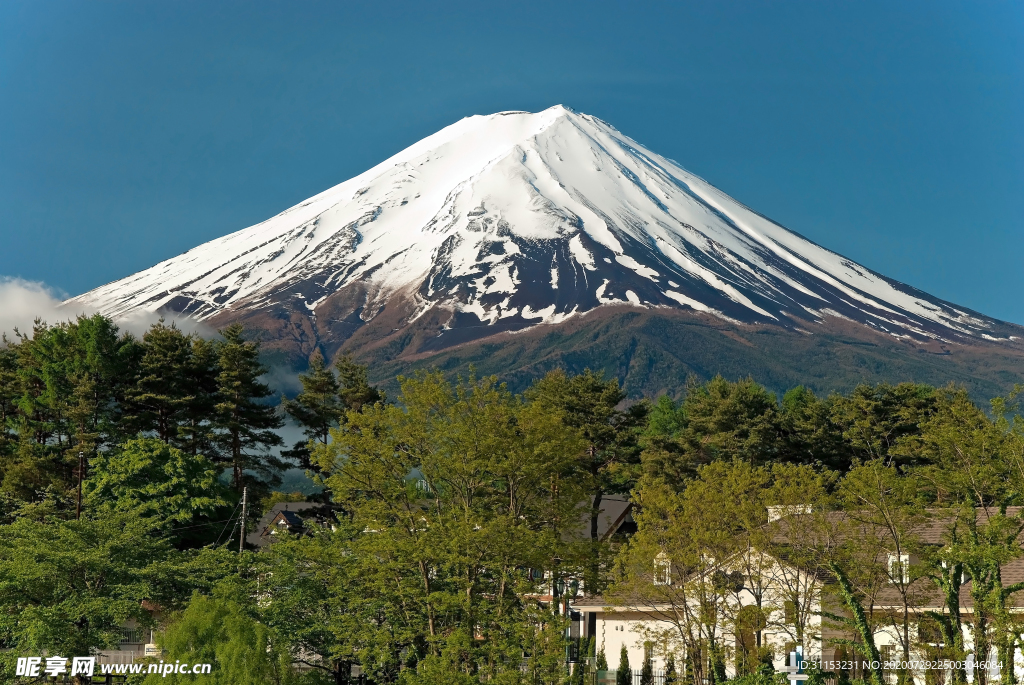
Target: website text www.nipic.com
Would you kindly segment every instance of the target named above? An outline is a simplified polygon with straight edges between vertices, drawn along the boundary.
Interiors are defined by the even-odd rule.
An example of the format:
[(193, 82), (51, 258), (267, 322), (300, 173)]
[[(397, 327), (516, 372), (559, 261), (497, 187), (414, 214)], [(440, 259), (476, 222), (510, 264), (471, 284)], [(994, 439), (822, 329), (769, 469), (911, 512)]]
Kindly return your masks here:
[[(76, 676), (93, 676), (96, 669), (96, 657), (74, 657), (70, 658), (56, 656), (52, 657), (18, 657), (15, 675), (23, 677), (38, 677), (42, 675), (56, 677), (65, 675)], [(98, 664), (101, 675), (158, 674), (164, 677), (172, 674), (189, 675), (203, 675), (211, 673), (212, 665), (208, 663), (189, 664), (178, 661), (174, 663), (160, 661), (156, 663), (142, 663)]]

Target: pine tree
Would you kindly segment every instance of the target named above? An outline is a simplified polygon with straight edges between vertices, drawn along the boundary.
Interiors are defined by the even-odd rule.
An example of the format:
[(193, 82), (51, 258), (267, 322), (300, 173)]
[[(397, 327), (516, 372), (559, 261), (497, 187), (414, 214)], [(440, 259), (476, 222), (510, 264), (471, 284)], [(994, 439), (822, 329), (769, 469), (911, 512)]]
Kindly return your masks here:
[(5, 337), (0, 342), (0, 464), (4, 463), (3, 460), (10, 455), (14, 448), (16, 436), (13, 430), (17, 411), (16, 402), (19, 396), (17, 378), (17, 358), (15, 349)]
[(335, 374), (325, 363), (323, 356), (318, 349), (312, 357), (308, 371), (299, 377), (303, 390), (292, 400), (285, 399), (282, 403), (283, 408), (288, 415), (302, 426), (306, 439), (298, 442), (284, 455), (298, 460), (306, 468), (311, 468), (308, 442), (315, 441), (324, 445), (328, 443), (330, 429), (338, 425), (346, 407), (344, 401), (338, 396), (341, 387)]
[(640, 685), (654, 685), (653, 665), (652, 660), (649, 656), (645, 656), (644, 662), (641, 670)]
[(384, 401), (384, 394), (368, 383), (366, 367), (358, 365), (348, 356), (341, 356), (335, 364), (337, 375), (325, 362), (321, 353), (317, 350), (310, 361), (309, 371), (299, 376), (303, 389), (293, 400), (283, 400), (284, 411), (302, 426), (306, 439), (298, 442), (283, 455), (296, 459), (306, 468), (316, 468), (311, 462), (309, 447), (311, 441), (325, 446), (329, 441), (330, 429), (345, 423), (347, 411), (361, 411), (363, 407)]
[(215, 344), (196, 335), (191, 337), (191, 350), (188, 361), (188, 373), (183, 387), (189, 399), (183, 409), (174, 445), (194, 456), (202, 454), (212, 457), (216, 450), (213, 441), (214, 426), (211, 418), (214, 414), (217, 401), (218, 351)]
[(669, 654), (666, 661), (664, 685), (677, 685), (678, 681), (678, 677), (676, 672), (675, 659), (674, 654)]
[(374, 387), (368, 384), (367, 377), (367, 368), (355, 363), (348, 355), (338, 357), (334, 365), (338, 372), (341, 387), (339, 395), (345, 409), (360, 412), (364, 406), (386, 401), (384, 394)]
[(219, 373), (217, 377), (218, 401), (215, 407), (215, 426), (218, 430), (215, 440), (222, 449), (221, 459), (227, 462), (232, 472), (232, 486), (240, 493), (245, 483), (245, 471), (255, 471), (264, 484), (275, 484), (280, 481), (277, 472), (286, 466), (285, 462), (267, 453), (267, 448), (280, 445), (282, 440), (274, 430), (284, 424), (273, 407), (259, 401), (272, 395), (270, 388), (258, 379), (268, 370), (259, 361), (260, 348), (259, 343), (244, 340), (242, 324), (233, 324), (220, 332), (224, 340), (218, 346)]
[(3, 490), (17, 499), (28, 500), (51, 485), (65, 486), (67, 474), (54, 454), (51, 443), (55, 427), (46, 394), (47, 386), (44, 361), (36, 344), (36, 337), (48, 335), (49, 326), (36, 320), (31, 336), (16, 330), (16, 342), (7, 341), (4, 390), (10, 401), (5, 410), (8, 433), (7, 457), (0, 472)]
[(608, 665), (603, 645), (602, 648), (597, 652), (596, 657), (596, 670), (601, 671), (605, 671), (609, 670)]
[(162, 320), (145, 333), (142, 340), (143, 352), (137, 381), (127, 396), (134, 409), (134, 426), (137, 431), (154, 431), (159, 439), (168, 444), (178, 437), (178, 426), (185, 421), (185, 414), (193, 398), (189, 393), (192, 384), (190, 378), (191, 372), (192, 340), (173, 324), (166, 326)]
[(623, 645), (620, 651), (620, 657), (618, 667), (616, 673), (616, 685), (633, 685), (632, 671), (630, 667), (627, 648)]

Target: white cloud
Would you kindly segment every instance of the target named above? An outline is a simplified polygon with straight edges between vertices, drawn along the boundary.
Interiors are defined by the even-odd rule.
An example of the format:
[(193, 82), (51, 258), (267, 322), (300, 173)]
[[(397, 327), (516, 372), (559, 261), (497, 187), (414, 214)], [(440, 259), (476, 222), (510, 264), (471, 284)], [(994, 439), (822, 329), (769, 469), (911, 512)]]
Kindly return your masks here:
[[(51, 325), (74, 319), (79, 315), (91, 315), (97, 310), (81, 304), (65, 305), (66, 294), (43, 283), (16, 278), (0, 276), (0, 333), (12, 336), (15, 328), (31, 336), (33, 324), (37, 318)], [(162, 317), (157, 313), (141, 313), (116, 322), (120, 328), (140, 336), (154, 323)], [(172, 322), (186, 332), (198, 332), (205, 337), (211, 337), (215, 332), (195, 321), (185, 317), (164, 315), (165, 321)]]
[(79, 313), (87, 314), (92, 313), (84, 308), (77, 312), (69, 309), (61, 309), (63, 294), (40, 282), (27, 281), (19, 278), (0, 277), (0, 333), (6, 333), (10, 338), (15, 328), (24, 333), (31, 334), (33, 323), (36, 317), (50, 324), (74, 318)]

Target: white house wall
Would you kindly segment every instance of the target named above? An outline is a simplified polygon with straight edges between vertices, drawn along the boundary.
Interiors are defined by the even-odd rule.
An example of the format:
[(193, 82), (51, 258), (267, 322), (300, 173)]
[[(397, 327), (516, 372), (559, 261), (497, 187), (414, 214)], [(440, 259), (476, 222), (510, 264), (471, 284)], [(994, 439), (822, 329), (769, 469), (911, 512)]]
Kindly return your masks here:
[[(617, 668), (621, 646), (626, 644), (631, 667), (637, 669), (642, 665), (644, 656), (644, 629), (673, 629), (672, 622), (657, 619), (653, 611), (633, 610), (629, 607), (620, 607), (609, 611), (598, 607), (595, 633), (598, 649), (603, 648), (610, 668)], [(789, 566), (785, 566), (771, 557), (754, 552), (758, 557), (764, 588), (762, 608), (771, 608), (769, 624), (784, 624), (784, 602), (791, 596), (782, 578), (788, 578), (790, 587), (797, 582), (801, 589), (814, 589), (820, 584), (818, 580)], [(821, 653), (821, 619), (817, 614), (820, 610), (820, 596), (810, 598), (810, 615), (805, 632), (804, 655), (818, 657)], [(795, 641), (795, 632), (770, 626), (762, 634), (762, 644), (773, 647), (775, 652), (774, 664), (777, 670), (785, 666), (785, 645)], [(718, 637), (727, 650), (727, 672), (731, 677), (735, 671), (735, 639), (731, 633), (723, 635), (720, 631)], [(754, 596), (749, 590), (744, 590), (728, 601), (734, 611), (741, 607), (757, 604)], [(664, 667), (664, 655), (658, 654), (653, 662), (656, 669)], [(739, 566), (749, 567), (755, 564), (737, 564), (737, 568), (726, 568), (726, 570), (739, 570)], [(585, 611), (594, 611), (594, 607), (586, 607)]]

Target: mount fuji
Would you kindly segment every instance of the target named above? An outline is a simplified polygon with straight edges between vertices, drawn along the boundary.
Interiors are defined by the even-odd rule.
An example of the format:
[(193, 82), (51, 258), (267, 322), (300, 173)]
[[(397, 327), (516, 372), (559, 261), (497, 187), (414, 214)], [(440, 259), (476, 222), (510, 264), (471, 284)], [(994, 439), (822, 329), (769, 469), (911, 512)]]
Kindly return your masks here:
[(508, 112), (466, 118), (424, 139), (365, 172), (256, 225), (209, 242), (152, 267), (69, 300), (118, 319), (147, 311), (183, 314), (218, 326), (237, 319), (263, 332), (271, 347), (300, 359), (319, 347), (329, 355), (343, 349), (384, 362), (425, 359), (479, 341), (535, 339), (554, 330), (575, 330), (613, 314), (699, 321), (720, 331), (767, 330), (804, 337), (834, 333), (877, 339), (938, 353), (989, 344), (1016, 358), (1024, 330), (934, 297), (890, 279), (810, 241), (755, 212), (671, 160), (654, 153), (597, 118), (558, 105), (538, 113)]

